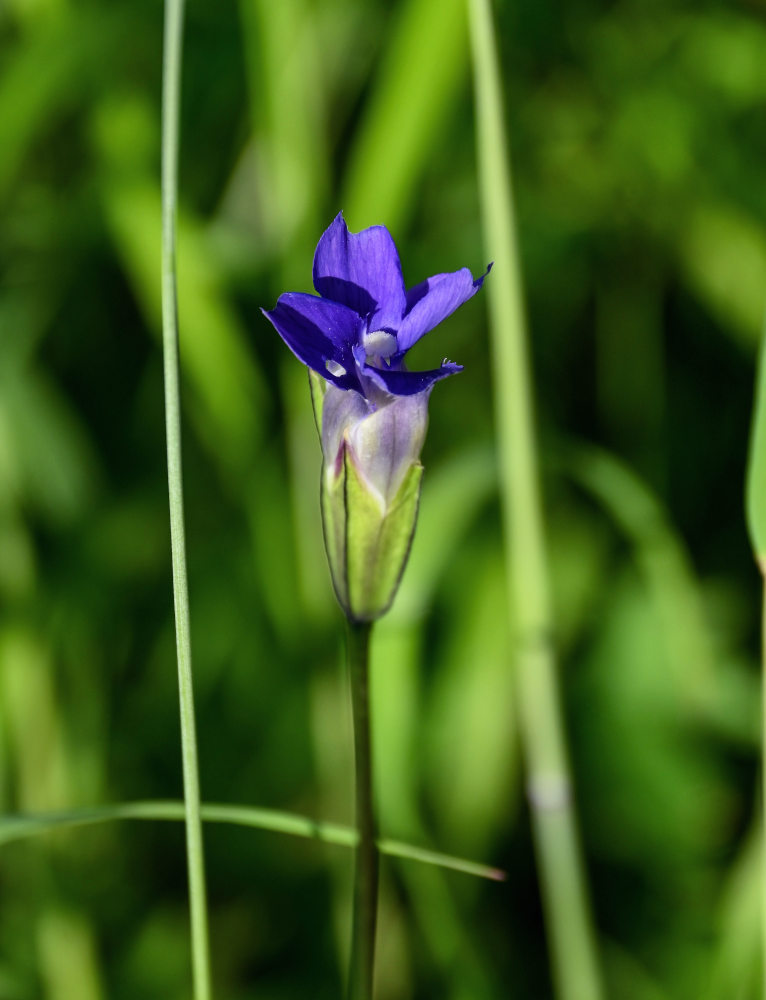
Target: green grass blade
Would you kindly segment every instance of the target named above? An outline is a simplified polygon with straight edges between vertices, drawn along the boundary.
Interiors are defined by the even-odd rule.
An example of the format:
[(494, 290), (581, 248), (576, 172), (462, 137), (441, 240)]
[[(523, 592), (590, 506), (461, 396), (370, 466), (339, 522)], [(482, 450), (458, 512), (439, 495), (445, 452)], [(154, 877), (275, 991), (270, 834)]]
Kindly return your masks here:
[[(765, 324), (759, 359), (756, 390), (746, 482), (746, 511), (748, 528), (755, 557), (763, 577), (761, 672), (762, 696), (762, 733), (766, 724), (766, 328)], [(762, 839), (762, 871), (761, 875), (762, 895), (761, 915), (762, 925), (763, 995), (766, 996), (766, 876), (766, 833)], [(761, 759), (762, 803), (766, 801), (766, 744), (762, 735)], [(763, 827), (766, 832), (766, 822)]]
[(505, 881), (506, 873), (497, 868), (490, 867), (480, 863), (454, 857), (442, 853), (416, 847), (399, 841), (389, 840), (381, 840), (378, 845), (382, 854), (405, 859), (418, 861), (422, 863), (452, 870), (477, 877), (495, 881)]
[(387, 42), (380, 70), (350, 155), (350, 162), (340, 203), (353, 230), (383, 220), (393, 233), (402, 228), (413, 205), (419, 180), (428, 164), (441, 131), (451, 115), (466, 69), (465, 11), (461, 0), (411, 0), (401, 6), (397, 21)]
[(183, 0), (167, 0), (165, 8), (162, 113), (162, 293), (166, 428), (174, 603), (175, 611), (185, 808), (194, 991), (195, 1000), (210, 1000), (211, 994), (206, 895), (192, 677), (191, 644), (182, 482), (178, 327), (175, 239), (177, 206), (178, 142), (183, 19)]
[(640, 477), (616, 456), (606, 451), (587, 445), (574, 444), (568, 447), (561, 469), (598, 503), (631, 545), (636, 563), (657, 610), (659, 647), (663, 647), (685, 709), (695, 717), (706, 721), (730, 737), (752, 746), (758, 738), (759, 724), (755, 680), (748, 671), (725, 667), (716, 662), (714, 645), (700, 583), (695, 574), (692, 559), (660, 500)]
[(476, 100), (478, 154), (483, 225), (488, 253), (496, 263), (488, 284), (501, 474), (501, 485), (510, 604), (509, 613), (515, 632), (519, 713), (534, 834), (557, 995), (563, 1000), (599, 1000), (602, 994), (572, 797), (572, 785), (560, 709), (541, 504), (524, 312), (502, 101), (502, 90), (490, 0), (469, 0), (469, 8)]
[[(59, 829), (99, 825), (103, 823), (128, 820), (159, 821), (183, 821), (185, 817), (184, 802), (172, 800), (154, 800), (129, 802), (83, 809), (24, 815), (0, 815), (0, 846), (9, 843), (52, 832)], [(314, 820), (309, 817), (278, 810), (236, 805), (203, 803), (200, 810), (202, 819), (206, 822), (238, 825), (315, 840), (336, 846), (355, 847), (357, 840), (356, 830), (348, 826)], [(435, 866), (494, 881), (505, 881), (506, 875), (501, 869), (390, 839), (380, 839), (377, 844), (382, 854)]]
[[(762, 985), (763, 991), (762, 996), (766, 997), (766, 824), (762, 816), (761, 831), (761, 867), (760, 871), (761, 893), (761, 960), (763, 981)], [(766, 728), (766, 572), (764, 572), (762, 595), (761, 624), (761, 683), (762, 733)], [(766, 743), (762, 734), (761, 755), (761, 807), (762, 815), (766, 799)]]
[(748, 531), (756, 559), (763, 570), (766, 563), (766, 326), (765, 326), (759, 359), (747, 470), (746, 487), (746, 510)]

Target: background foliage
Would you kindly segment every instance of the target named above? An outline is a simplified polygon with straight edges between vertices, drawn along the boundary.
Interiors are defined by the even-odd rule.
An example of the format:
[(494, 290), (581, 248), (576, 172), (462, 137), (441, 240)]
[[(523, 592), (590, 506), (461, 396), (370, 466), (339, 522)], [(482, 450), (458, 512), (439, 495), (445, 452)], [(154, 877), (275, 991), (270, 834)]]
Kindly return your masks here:
[[(519, 2), (497, 5), (529, 310), (566, 709), (592, 893), (611, 995), (629, 1000), (748, 998), (757, 996), (759, 923), (754, 789), (758, 731), (757, 637), (758, 585), (743, 526), (741, 489), (766, 266), (765, 120), (766, 18), (758, 2)], [(308, 290), (314, 243), (340, 207), (353, 229), (384, 221), (396, 236), (408, 282), (465, 265), (483, 271), (465, 16), (462, 0), (190, 2), (187, 10), (179, 244), (188, 547), (203, 797), (273, 806), (347, 822), (351, 817), (350, 716), (340, 654), (340, 617), (332, 602), (317, 518), (319, 457), (304, 374), (258, 312), (285, 289)], [(159, 344), (159, 110), (162, 9), (154, 0), (121, 5), (84, 0), (4, 0), (0, 13), (0, 797), (9, 813), (181, 794)], [(373, 665), (381, 815), (385, 834), (504, 865), (510, 878), (503, 888), (397, 861), (384, 864), (379, 997), (548, 997), (551, 991), (517, 747), (499, 532), (485, 307), (480, 295), (419, 346), (413, 364), (455, 357), (467, 370), (433, 393), (420, 528), (401, 594), (378, 635)], [(0, 850), (0, 1000), (172, 1000), (189, 996), (188, 924), (182, 827), (144, 823), (107, 826), (6, 845)], [(229, 998), (338, 997), (349, 916), (350, 858), (344, 850), (218, 825), (206, 833), (217, 994)]]

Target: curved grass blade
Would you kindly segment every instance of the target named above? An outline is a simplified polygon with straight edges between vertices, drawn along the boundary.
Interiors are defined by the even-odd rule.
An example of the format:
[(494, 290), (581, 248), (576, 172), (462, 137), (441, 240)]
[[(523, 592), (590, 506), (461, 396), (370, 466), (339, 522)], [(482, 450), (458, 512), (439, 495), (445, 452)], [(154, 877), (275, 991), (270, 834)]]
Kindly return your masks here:
[[(127, 820), (183, 821), (185, 817), (184, 802), (175, 800), (146, 800), (57, 812), (0, 816), (0, 846), (61, 829), (98, 825), (103, 823)], [(201, 805), (201, 817), (205, 822), (226, 823), (316, 840), (328, 844), (346, 847), (356, 847), (357, 833), (353, 828), (344, 825), (317, 821), (307, 817), (283, 811), (246, 806), (210, 803)], [(377, 842), (381, 853), (389, 856), (435, 866), (494, 881), (505, 881), (506, 873), (497, 868), (390, 839), (381, 839)]]
[(755, 747), (760, 739), (756, 686), (757, 681), (749, 672), (734, 665), (716, 662), (714, 643), (700, 585), (684, 542), (672, 524), (664, 506), (648, 485), (616, 455), (592, 446), (572, 442), (561, 459), (560, 470), (596, 501), (631, 545), (634, 558), (657, 610), (658, 634), (685, 708), (695, 717), (744, 746)]

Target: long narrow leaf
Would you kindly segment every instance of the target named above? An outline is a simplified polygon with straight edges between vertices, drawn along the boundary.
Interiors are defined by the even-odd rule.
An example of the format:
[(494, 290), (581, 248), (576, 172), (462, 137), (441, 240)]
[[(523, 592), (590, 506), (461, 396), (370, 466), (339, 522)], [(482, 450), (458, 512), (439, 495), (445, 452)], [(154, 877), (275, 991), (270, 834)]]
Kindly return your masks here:
[(176, 235), (179, 114), (183, 28), (183, 0), (167, 0), (165, 11), (162, 111), (162, 297), (164, 376), (168, 478), (174, 601), (184, 789), (194, 994), (195, 1000), (211, 1000), (211, 986), (207, 910), (192, 674), (190, 621), (185, 538), (181, 444), (179, 345), (175, 241)]
[[(746, 509), (748, 528), (755, 558), (763, 578), (761, 673), (762, 701), (762, 733), (766, 718), (766, 327), (765, 323), (759, 361), (746, 484)], [(766, 840), (762, 835), (761, 909), (762, 936), (763, 994), (766, 997), (766, 877)], [(762, 801), (766, 801), (766, 744), (762, 735), (761, 759)], [(766, 823), (762, 828), (766, 832)]]
[[(129, 802), (74, 810), (24, 815), (0, 815), (0, 845), (52, 832), (58, 829), (91, 826), (123, 820), (184, 821), (185, 815), (184, 803), (175, 800), (154, 800)], [(356, 830), (345, 825), (324, 822), (288, 812), (261, 808), (222, 804), (201, 804), (201, 816), (204, 821), (238, 825), (310, 839), (337, 846), (354, 847), (356, 843)], [(479, 863), (408, 844), (397, 840), (382, 839), (377, 842), (381, 853), (394, 857), (415, 861), (495, 881), (505, 881), (506, 875), (502, 870)]]
[(600, 1000), (602, 994), (572, 794), (572, 782), (560, 705), (549, 580), (547, 566), (533, 414), (533, 400), (509, 161), (504, 123), (502, 84), (490, 0), (468, 0), (476, 97), (477, 143), (483, 225), (488, 254), (495, 259), (495, 269), (488, 284), (507, 573), (509, 589), (509, 616), (514, 632), (518, 707), (536, 850), (557, 995), (563, 1000)]

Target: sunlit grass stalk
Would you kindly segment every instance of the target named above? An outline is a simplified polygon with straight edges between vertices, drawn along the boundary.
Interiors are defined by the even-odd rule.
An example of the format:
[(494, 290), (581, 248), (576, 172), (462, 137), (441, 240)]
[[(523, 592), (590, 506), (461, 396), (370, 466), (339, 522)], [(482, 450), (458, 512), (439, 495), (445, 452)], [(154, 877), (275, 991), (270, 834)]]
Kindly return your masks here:
[(162, 306), (167, 452), (173, 583), (176, 631), (189, 887), (194, 994), (195, 1000), (209, 1000), (211, 994), (206, 895), (193, 693), (189, 606), (186, 560), (182, 477), (177, 296), (175, 240), (177, 199), (178, 143), (183, 21), (183, 0), (166, 0), (163, 69), (162, 122)]
[(475, 86), (481, 205), (486, 246), (496, 265), (487, 286), (491, 322), (502, 497), (511, 620), (515, 633), (517, 693), (534, 837), (557, 995), (564, 1000), (598, 1000), (602, 992), (572, 799), (572, 787), (561, 714), (554, 648), (551, 604), (546, 559), (526, 331), (502, 97), (496, 42), (489, 0), (468, 0)]
[(348, 992), (350, 1000), (371, 1000), (373, 993), (374, 964), (378, 887), (378, 866), (377, 827), (374, 804), (369, 692), (369, 646), (372, 627), (370, 623), (356, 623), (349, 620), (347, 624), (347, 654), (352, 696), (355, 761), (355, 796), (358, 839), (356, 851), (353, 904), (351, 955)]
[(755, 559), (762, 577), (763, 597), (762, 620), (762, 666), (761, 673), (762, 695), (761, 747), (762, 813), (762, 852), (761, 897), (763, 996), (766, 1000), (766, 816), (766, 712), (766, 316), (763, 324), (757, 373), (746, 480), (746, 512), (748, 529)]

